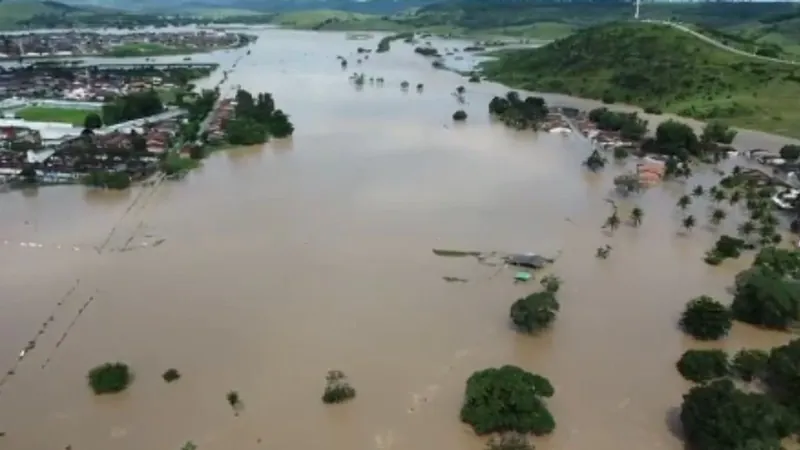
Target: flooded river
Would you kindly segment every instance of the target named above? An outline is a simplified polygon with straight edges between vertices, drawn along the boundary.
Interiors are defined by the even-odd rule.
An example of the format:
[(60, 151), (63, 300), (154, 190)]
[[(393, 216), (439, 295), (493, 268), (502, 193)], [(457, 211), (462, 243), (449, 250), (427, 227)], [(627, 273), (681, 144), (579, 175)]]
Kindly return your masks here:
[[(715, 176), (701, 173), (690, 185), (670, 184), (618, 202), (623, 215), (638, 204), (646, 214), (642, 228), (623, 226), (611, 237), (599, 229), (608, 213), (613, 176), (623, 169), (612, 164), (604, 173), (588, 174), (580, 165), (590, 150), (581, 137), (512, 131), (488, 120), (487, 100), (506, 89), (490, 84), (471, 85), (454, 73), (434, 69), (403, 42), (357, 66), (355, 51), (378, 41), (348, 41), (343, 34), (266, 30), (228, 79), (229, 85), (273, 93), (278, 106), (290, 114), (297, 130), (292, 140), (217, 153), (184, 180), (117, 193), (91, 192), (82, 187), (56, 187), (0, 195), (0, 281), (4, 289), (0, 310), (0, 370), (14, 370), (0, 388), (0, 438), (2, 449), (177, 450), (188, 440), (203, 449), (481, 449), (482, 443), (458, 418), (465, 380), (475, 370), (512, 363), (551, 378), (557, 394), (548, 402), (558, 423), (555, 433), (536, 442), (541, 449), (681, 449), (674, 413), (688, 387), (673, 367), (681, 352), (695, 344), (676, 330), (676, 320), (686, 301), (704, 293), (728, 301), (725, 289), (745, 261), (713, 269), (701, 260), (718, 232), (699, 227), (683, 237), (675, 201), (697, 181), (710, 185)], [(479, 265), (475, 261), (435, 257), (433, 247), (473, 250), (530, 251), (561, 256), (552, 269), (563, 279), (560, 315), (551, 331), (537, 336), (520, 336), (508, 327), (508, 308), (514, 300), (539, 286), (512, 283), (513, 272)], [(117, 396), (93, 396), (86, 385), (86, 372), (98, 363), (125, 360), (136, 373), (131, 389)], [(325, 406), (321, 401), (325, 372), (334, 367), (348, 374), (359, 395), (349, 405)], [(747, 346), (769, 347), (787, 338), (737, 324), (722, 346), (732, 351)], [(356, 88), (347, 81), (353, 69), (385, 79), (385, 86)], [(236, 418), (224, 397), (230, 389), (240, 392), (245, 408)], [(166, 385), (160, 374), (172, 366), (184, 374), (180, 381)], [(594, 258), (595, 248), (608, 244), (614, 248), (608, 261)], [(466, 124), (454, 125), (450, 115), (461, 107), (470, 115)], [(467, 86), (466, 105), (459, 105), (451, 92), (460, 84)], [(231, 64), (244, 50), (217, 53), (220, 64)], [(16, 365), (18, 353), (34, 338), (37, 345)], [(708, 205), (697, 203), (691, 213), (705, 219)], [(340, 70), (337, 54), (352, 61), (349, 71)], [(442, 276), (466, 278), (470, 282), (447, 284)], [(406, 79), (413, 88), (405, 94), (398, 85)]]

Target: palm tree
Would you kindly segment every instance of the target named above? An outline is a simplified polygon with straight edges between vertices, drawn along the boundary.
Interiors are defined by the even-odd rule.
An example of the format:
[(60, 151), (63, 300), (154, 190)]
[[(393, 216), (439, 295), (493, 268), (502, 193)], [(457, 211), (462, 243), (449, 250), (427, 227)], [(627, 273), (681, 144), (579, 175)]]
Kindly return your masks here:
[(715, 226), (717, 226), (727, 217), (727, 213), (723, 210), (718, 208), (712, 212), (710, 219), (711, 224)]
[(620, 225), (621, 222), (616, 211), (613, 213), (607, 218), (602, 228), (609, 228), (612, 232), (616, 230)]
[(756, 231), (756, 227), (754, 223), (751, 221), (746, 221), (740, 225), (738, 229), (740, 235), (741, 235), (746, 238), (750, 236), (754, 232)]
[(768, 245), (772, 237), (775, 233), (775, 228), (771, 226), (767, 225), (763, 225), (758, 229), (758, 233), (761, 239), (761, 245)]
[(698, 185), (693, 189), (692, 194), (693, 196), (698, 197), (702, 196), (704, 193), (704, 189), (702, 185)]
[(696, 220), (694, 216), (692, 215), (688, 215), (682, 220), (682, 224), (683, 228), (687, 231), (690, 231), (696, 224)]
[(642, 209), (638, 207), (634, 207), (631, 212), (630, 214), (630, 218), (631, 224), (635, 227), (637, 227), (641, 225), (643, 219), (644, 213)]
[(726, 194), (724, 190), (718, 189), (712, 194), (712, 200), (716, 203), (718, 203), (726, 199)]
[(691, 197), (688, 196), (688, 195), (684, 195), (679, 198), (677, 205), (681, 210), (685, 210), (691, 205), (692, 201)]

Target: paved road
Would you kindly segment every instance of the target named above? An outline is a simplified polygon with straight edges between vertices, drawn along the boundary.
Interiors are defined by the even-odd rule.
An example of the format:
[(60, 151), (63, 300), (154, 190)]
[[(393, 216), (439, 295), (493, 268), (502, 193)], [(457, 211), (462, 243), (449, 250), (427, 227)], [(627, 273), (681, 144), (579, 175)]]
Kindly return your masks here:
[(642, 19), (641, 22), (665, 25), (690, 34), (699, 39), (709, 43), (723, 50), (743, 56), (770, 62), (792, 65), (800, 65), (800, 61), (782, 59), (763, 56), (741, 50), (727, 45), (721, 42), (703, 34), (685, 25), (675, 22), (656, 20)]

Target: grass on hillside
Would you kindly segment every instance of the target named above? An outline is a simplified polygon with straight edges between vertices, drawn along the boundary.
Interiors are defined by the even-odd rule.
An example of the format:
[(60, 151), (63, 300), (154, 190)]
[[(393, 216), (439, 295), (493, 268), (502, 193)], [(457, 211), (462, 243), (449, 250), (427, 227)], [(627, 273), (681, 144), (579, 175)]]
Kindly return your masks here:
[(82, 127), (84, 123), (85, 117), (92, 111), (83, 109), (75, 109), (41, 106), (31, 106), (22, 109), (15, 112), (15, 115), (25, 120), (39, 122), (55, 122), (66, 123)]
[(722, 50), (687, 33), (665, 26), (641, 23), (615, 23), (586, 29), (537, 49), (512, 50), (500, 52), (498, 58), (483, 65), (485, 74), (490, 78), (514, 87), (543, 92), (554, 92), (570, 94), (575, 96), (656, 108), (702, 120), (719, 119), (736, 126), (757, 129), (800, 138), (800, 110), (795, 102), (786, 100), (797, 98), (800, 93), (800, 67), (761, 61)]

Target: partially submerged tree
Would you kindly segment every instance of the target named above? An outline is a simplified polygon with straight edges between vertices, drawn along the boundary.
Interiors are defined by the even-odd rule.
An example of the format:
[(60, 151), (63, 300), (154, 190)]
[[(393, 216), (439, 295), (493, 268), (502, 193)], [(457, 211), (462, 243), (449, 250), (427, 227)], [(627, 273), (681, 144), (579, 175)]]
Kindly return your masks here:
[(465, 121), (467, 118), (467, 113), (463, 110), (456, 110), (458, 111), (454, 112), (452, 117), (454, 121)]
[(547, 378), (526, 371), (516, 366), (507, 365), (499, 368), (490, 368), (475, 372), (467, 380), (464, 400), (460, 414), (461, 421), (472, 426), (475, 432), (480, 435), (492, 433), (513, 431), (521, 433), (531, 433), (538, 436), (549, 434), (555, 429), (555, 421), (543, 400), (554, 395), (554, 388)]
[(181, 375), (177, 369), (171, 368), (167, 370), (162, 374), (162, 378), (168, 383), (170, 383), (179, 379), (180, 379)]
[(337, 370), (330, 370), (326, 376), (326, 386), (322, 397), (322, 401), (327, 404), (338, 403), (343, 403), (355, 397), (356, 393), (355, 389), (350, 385), (345, 374), (341, 371)]
[(514, 302), (510, 309), (510, 317), (517, 330), (528, 333), (534, 333), (550, 326), (555, 319), (560, 308), (560, 305), (554, 293), (547, 291), (531, 294)]
[(699, 383), (727, 376), (730, 372), (727, 355), (724, 351), (716, 349), (710, 350), (696, 350), (692, 349), (685, 352), (676, 364), (679, 373), (687, 380)]
[(686, 333), (699, 340), (714, 340), (719, 339), (727, 335), (732, 326), (732, 316), (728, 308), (708, 296), (704, 295), (693, 299), (688, 302), (679, 322), (681, 329)]
[(88, 381), (91, 388), (95, 394), (99, 395), (104, 394), (117, 393), (126, 389), (132, 381), (132, 374), (129, 368), (125, 363), (119, 362), (108, 363), (95, 367), (88, 372)]
[(238, 392), (231, 390), (226, 395), (226, 399), (229, 404), (234, 410), (236, 413), (240, 409), (242, 405), (242, 401)]
[(764, 394), (745, 393), (737, 389), (730, 380), (717, 380), (708, 384), (694, 387), (683, 397), (680, 418), (687, 444), (693, 448), (706, 450), (773, 449), (780, 449), (780, 441), (791, 434), (793, 421), (785, 409)]
[(553, 274), (549, 274), (544, 277), (540, 280), (540, 283), (544, 288), (546, 292), (549, 292), (554, 294), (558, 292), (562, 283), (562, 281), (558, 276)]
[(749, 382), (762, 377), (766, 370), (769, 354), (765, 351), (757, 349), (742, 349), (733, 356), (732, 361), (732, 372), (743, 381)]
[(638, 228), (641, 224), (644, 216), (644, 213), (642, 209), (638, 207), (634, 207), (631, 211), (630, 215), (630, 219), (631, 225)]
[(737, 275), (735, 293), (731, 308), (734, 318), (750, 324), (772, 329), (786, 330), (797, 321), (800, 314), (800, 286), (797, 281), (790, 280), (768, 267), (759, 266), (754, 267)]
[(607, 161), (599, 152), (598, 150), (594, 150), (584, 162), (584, 165), (592, 171), (596, 171), (604, 168)]

